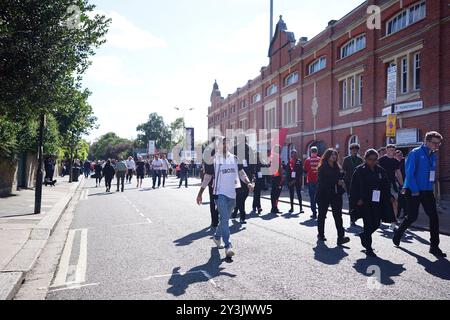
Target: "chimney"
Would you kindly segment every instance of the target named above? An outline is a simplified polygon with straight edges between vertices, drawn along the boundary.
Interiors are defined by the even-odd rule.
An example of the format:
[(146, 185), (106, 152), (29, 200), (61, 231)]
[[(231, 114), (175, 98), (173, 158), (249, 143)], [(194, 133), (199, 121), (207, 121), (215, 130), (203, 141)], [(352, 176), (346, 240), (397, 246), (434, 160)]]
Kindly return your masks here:
[(336, 20), (330, 20), (328, 23), (328, 27), (332, 26), (338, 21)]
[(308, 37), (301, 37), (299, 40), (300, 44), (302, 45), (306, 43), (307, 41), (308, 43)]

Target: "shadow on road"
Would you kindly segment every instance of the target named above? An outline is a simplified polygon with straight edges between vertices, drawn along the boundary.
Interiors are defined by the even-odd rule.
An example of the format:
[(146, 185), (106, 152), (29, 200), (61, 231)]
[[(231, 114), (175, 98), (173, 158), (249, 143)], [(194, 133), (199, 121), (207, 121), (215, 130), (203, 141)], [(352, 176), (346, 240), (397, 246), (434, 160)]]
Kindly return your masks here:
[[(212, 237), (214, 233), (210, 227), (208, 227), (196, 232), (194, 232), (183, 237), (173, 241), (176, 245), (177, 246), (186, 246), (192, 244), (194, 241), (199, 240), (205, 237), (211, 236)], [(231, 221), (230, 230), (230, 234), (234, 234), (246, 229), (246, 228), (242, 226), (239, 222), (233, 220)]]
[(345, 252), (343, 247), (338, 246), (333, 248), (328, 247), (325, 243), (321, 241), (317, 241), (317, 244), (315, 248), (313, 248), (315, 261), (316, 260), (325, 264), (332, 265), (340, 264), (339, 263), (340, 261), (347, 256), (349, 254)]
[(373, 272), (370, 271), (374, 266), (379, 268), (380, 273), (379, 278), (380, 283), (384, 285), (391, 285), (395, 284), (393, 277), (399, 276), (402, 272), (407, 270), (403, 266), (403, 264), (395, 264), (387, 260), (382, 259), (378, 257), (369, 257), (357, 260), (353, 267), (356, 271), (368, 277), (373, 276)]
[(399, 246), (399, 249), (416, 258), (418, 263), (424, 267), (425, 271), (434, 276), (440, 278), (444, 280), (450, 280), (450, 261), (444, 258), (442, 258), (432, 261), (426, 258)]
[(167, 289), (167, 293), (171, 294), (177, 297), (184, 295), (189, 286), (196, 283), (207, 282), (219, 276), (236, 277), (236, 275), (227, 272), (223, 272), (224, 268), (219, 266), (225, 261), (225, 259), (221, 259), (219, 249), (215, 248), (211, 248), (211, 256), (209, 260), (205, 264), (197, 266), (182, 274), (179, 272), (181, 268), (177, 267), (173, 269), (172, 275), (168, 282), (171, 287)]
[(300, 226), (301, 225), (308, 227), (317, 227), (317, 220), (312, 218), (308, 219), (310, 220), (305, 220), (304, 222), (300, 222)]

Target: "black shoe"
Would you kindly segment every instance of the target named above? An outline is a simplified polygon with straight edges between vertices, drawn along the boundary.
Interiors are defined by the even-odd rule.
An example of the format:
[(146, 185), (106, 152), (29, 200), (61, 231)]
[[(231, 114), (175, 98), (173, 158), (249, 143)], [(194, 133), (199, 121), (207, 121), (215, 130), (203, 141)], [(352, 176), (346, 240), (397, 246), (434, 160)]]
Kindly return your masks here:
[(315, 214), (313, 214), (309, 217), (312, 219), (317, 219), (317, 215)]
[(263, 210), (262, 209), (258, 209), (257, 211), (259, 215), (261, 214)]
[(299, 213), (301, 214), (305, 212), (303, 209), (302, 210), (301, 208)]
[(377, 256), (374, 252), (372, 248), (366, 249), (366, 252), (365, 252), (367, 256), (373, 257), (377, 257)]
[(240, 223), (242, 224), (246, 224), (248, 223), (244, 220), (240, 220)]
[(399, 230), (394, 230), (394, 235), (392, 239), (393, 242), (396, 247), (399, 247), (400, 246), (401, 236), (398, 231)]
[(440, 248), (436, 247), (437, 248), (431, 248), (429, 252), (435, 256), (440, 258), (444, 258), (448, 256), (445, 253), (444, 254)]
[(289, 213), (293, 213), (294, 211), (294, 209), (292, 207), (289, 211)]
[(319, 241), (323, 241), (324, 242), (328, 240), (324, 237), (326, 236), (320, 235), (318, 235), (317, 238)]
[(340, 246), (344, 244), (349, 242), (350, 240), (350, 238), (348, 237), (341, 237), (343, 238), (338, 238), (337, 243), (338, 246)]

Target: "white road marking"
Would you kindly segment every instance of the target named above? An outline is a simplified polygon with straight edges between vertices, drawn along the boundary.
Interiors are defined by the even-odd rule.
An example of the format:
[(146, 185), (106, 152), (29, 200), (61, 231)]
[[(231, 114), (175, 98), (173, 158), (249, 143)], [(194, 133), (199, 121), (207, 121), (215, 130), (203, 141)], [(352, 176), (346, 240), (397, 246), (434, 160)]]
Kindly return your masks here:
[(70, 260), (73, 244), (74, 237), (76, 230), (70, 230), (68, 234), (68, 235), (64, 249), (60, 261), (57, 274), (53, 283), (53, 286), (60, 286), (65, 285), (68, 272)]
[(148, 218), (146, 218), (147, 222), (151, 224), (153, 222)]
[(87, 234), (88, 230), (86, 229), (82, 229), (81, 232), (80, 246), (80, 250), (77, 267), (76, 272), (76, 277), (75, 279), (76, 283), (83, 283), (85, 282), (87, 266)]
[(83, 285), (79, 284), (71, 284), (69, 283), (62, 287), (57, 287), (53, 286), (49, 288), (54, 288), (56, 289), (49, 290), (48, 293), (56, 292), (61, 291), (72, 290), (79, 289), (85, 287), (96, 286), (100, 285), (100, 283), (96, 283), (84, 284)]
[(127, 224), (123, 224), (113, 225), (111, 226), (112, 228), (119, 227), (133, 226), (138, 225), (146, 225), (150, 223), (148, 221), (146, 222), (133, 223)]
[(202, 270), (200, 271), (207, 279), (208, 277), (208, 281), (215, 287), (218, 287), (214, 280), (213, 280), (211, 276), (207, 271)]
[[(86, 277), (87, 263), (87, 235), (88, 229), (73, 229), (69, 231), (67, 240), (63, 252), (60, 262), (57, 274), (51, 288), (72, 285), (80, 285), (85, 282)], [(80, 232), (80, 246), (77, 264), (75, 265), (70, 265), (70, 260), (73, 248), (74, 240), (76, 232)], [(74, 281), (67, 281), (69, 276)]]

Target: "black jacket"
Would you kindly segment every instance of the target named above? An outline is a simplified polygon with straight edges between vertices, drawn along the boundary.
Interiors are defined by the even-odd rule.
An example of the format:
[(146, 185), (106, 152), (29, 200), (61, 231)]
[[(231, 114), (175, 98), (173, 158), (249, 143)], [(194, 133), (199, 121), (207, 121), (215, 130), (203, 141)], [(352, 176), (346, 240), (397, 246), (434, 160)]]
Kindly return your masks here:
[(103, 176), (107, 178), (111, 178), (114, 177), (115, 173), (115, 171), (112, 165), (105, 164), (104, 168), (103, 169)]
[[(302, 186), (303, 182), (303, 165), (301, 160), (297, 159), (294, 165), (294, 170), (291, 169), (290, 160), (289, 161), (286, 167), (287, 173), (286, 171), (287, 179), (289, 184), (293, 182), (295, 179), (295, 186), (300, 187)], [(292, 178), (292, 172), (295, 172), (295, 178)]]
[(326, 199), (334, 195), (342, 195), (342, 188), (338, 186), (338, 182), (341, 177), (341, 172), (339, 167), (336, 163), (335, 167), (330, 167), (328, 162), (324, 162), (323, 165), (318, 168), (318, 181), (316, 197), (318, 202), (322, 199)]
[[(395, 217), (391, 201), (391, 196), (390, 191), (389, 180), (385, 170), (381, 167), (379, 165), (375, 166), (374, 171), (370, 170), (366, 164), (362, 164), (356, 168), (351, 181), (350, 194), (350, 213), (357, 219), (369, 214), (378, 216), (383, 222), (389, 223), (395, 221)], [(373, 190), (379, 190), (381, 194), (380, 198), (380, 202), (372, 202)], [(360, 207), (356, 206), (359, 200), (362, 200), (364, 204)]]

